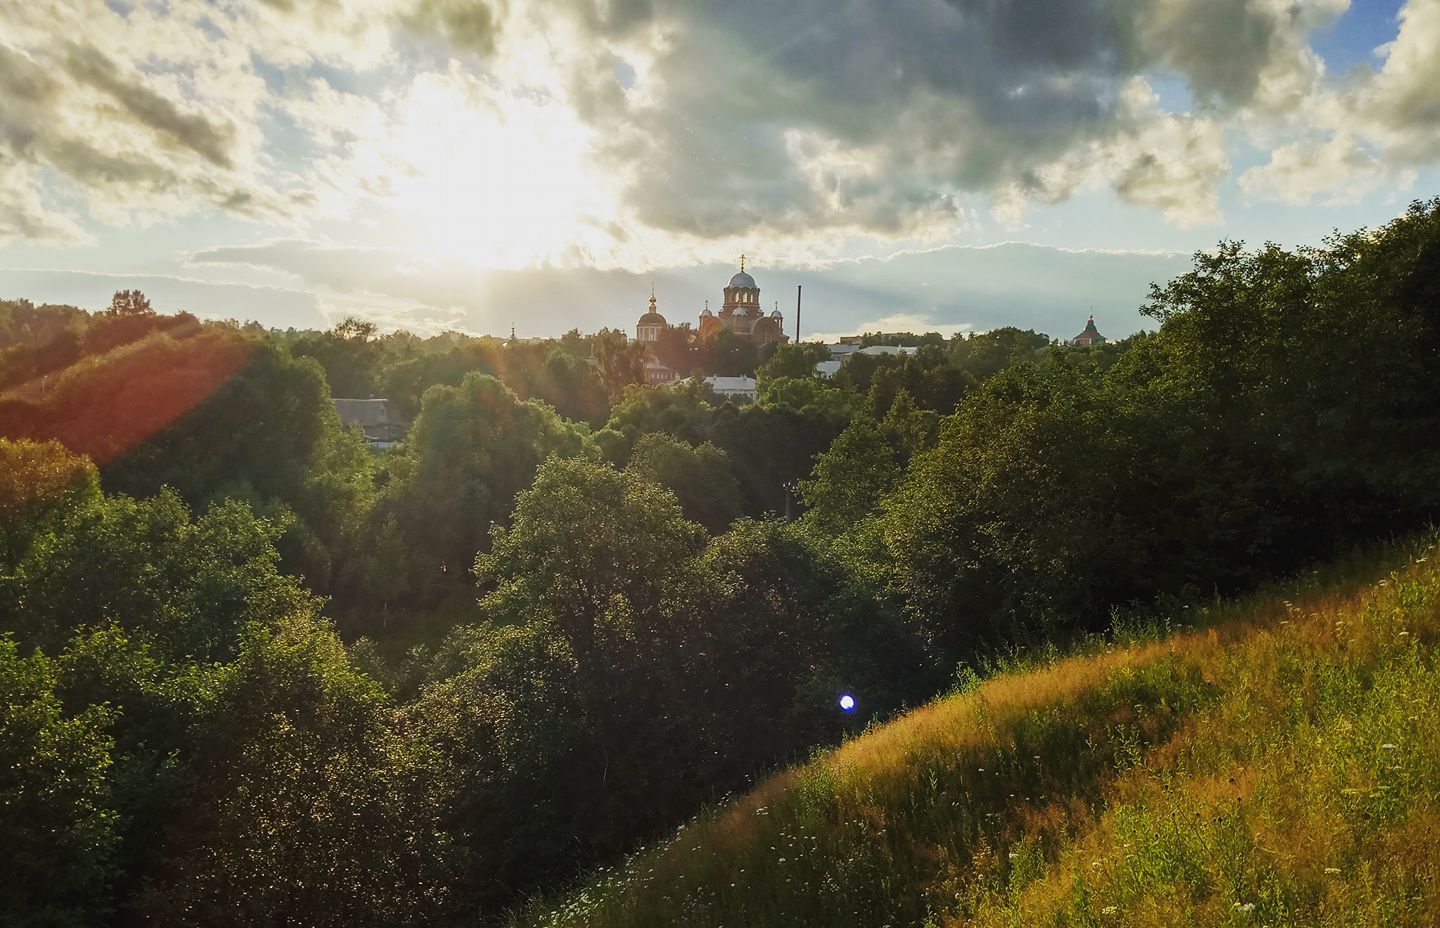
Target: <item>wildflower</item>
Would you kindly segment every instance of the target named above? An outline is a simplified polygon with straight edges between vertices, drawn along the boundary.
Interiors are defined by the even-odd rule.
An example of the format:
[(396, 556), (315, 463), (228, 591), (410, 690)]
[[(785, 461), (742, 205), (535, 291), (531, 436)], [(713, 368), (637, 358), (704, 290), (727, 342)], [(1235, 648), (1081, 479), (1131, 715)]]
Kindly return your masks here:
[(1113, 905), (1102, 908), (1102, 915), (1110, 916), (1118, 913), (1118, 907)]
[(1247, 913), (1252, 912), (1256, 905), (1252, 902), (1243, 903), (1235, 902), (1232, 907), (1233, 909)]
[(1339, 867), (1327, 867), (1323, 869), (1325, 874), (1338, 874), (1341, 872)]
[(1379, 746), (1383, 750), (1393, 750), (1397, 749), (1397, 745), (1393, 743), (1384, 743)]
[(1092, 869), (1099, 869), (1101, 866), (1101, 861), (1097, 859), (1098, 860), (1092, 860), (1091, 865)]

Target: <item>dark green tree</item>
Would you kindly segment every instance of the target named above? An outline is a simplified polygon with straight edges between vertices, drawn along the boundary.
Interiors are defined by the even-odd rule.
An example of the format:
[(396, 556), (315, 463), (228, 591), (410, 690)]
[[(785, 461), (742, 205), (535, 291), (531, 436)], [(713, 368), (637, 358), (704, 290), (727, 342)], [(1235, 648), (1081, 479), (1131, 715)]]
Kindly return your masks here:
[(102, 706), (91, 706), (75, 714), (65, 713), (55, 692), (56, 675), (53, 663), (39, 652), (24, 658), (14, 640), (0, 635), (0, 810), (0, 922), (19, 928), (78, 928), (98, 923), (107, 915), (108, 888), (116, 842), (116, 816), (111, 806), (107, 779), (112, 743), (106, 731), (109, 713)]
[(482, 588), (489, 589), (483, 604), (488, 611), (511, 622), (553, 622), (582, 663), (590, 659), (598, 636), (635, 634), (628, 624), (663, 622), (663, 605), (682, 574), (686, 558), (697, 551), (705, 534), (700, 526), (685, 520), (674, 494), (640, 476), (582, 460), (557, 458), (548, 461), (538, 470), (533, 486), (518, 495), (511, 528), (496, 527), (490, 552), (479, 556), (474, 569)]
[(491, 526), (507, 522), (518, 492), (531, 484), (537, 467), (549, 455), (573, 456), (589, 453), (583, 429), (558, 417), (550, 407), (534, 402), (522, 402), (496, 378), (472, 373), (457, 387), (432, 387), (425, 395), (422, 411), (412, 428), (402, 455), (391, 464), (391, 481), (376, 507), (377, 525), (393, 518), (407, 542), (410, 556), (410, 576), (417, 592), (428, 598), (459, 585), (468, 586), (468, 570), (477, 553), (488, 546)]
[(108, 308), (103, 311), (106, 315), (115, 316), (154, 316), (155, 312), (143, 292), (139, 290), (123, 290), (115, 292)]
[(448, 851), (423, 789), (414, 789), (419, 767), (391, 721), (391, 712), (378, 685), (353, 669), (338, 638), (322, 624), (302, 613), (248, 631), (235, 661), (216, 670), (201, 727), (189, 792), (181, 799), (144, 906), (148, 917), (165, 924), (204, 926), (291, 924), (312, 926), (429, 925), (445, 911), (444, 875)]
[(712, 533), (723, 532), (741, 513), (741, 492), (725, 452), (707, 442), (695, 447), (658, 432), (644, 434), (636, 444), (626, 470), (637, 474), (674, 493), (686, 517), (704, 526)]
[(831, 355), (828, 346), (819, 342), (783, 343), (776, 347), (774, 353), (757, 369), (757, 377), (762, 381), (779, 377), (802, 378), (815, 376), (815, 365), (820, 362), (830, 360)]

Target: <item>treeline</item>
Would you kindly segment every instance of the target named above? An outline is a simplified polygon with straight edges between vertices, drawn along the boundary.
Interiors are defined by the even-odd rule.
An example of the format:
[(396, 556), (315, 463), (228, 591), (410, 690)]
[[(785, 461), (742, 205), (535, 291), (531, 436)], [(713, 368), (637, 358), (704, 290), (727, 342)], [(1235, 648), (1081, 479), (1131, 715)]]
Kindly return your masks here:
[[(0, 404), (0, 698), (0, 804), (0, 871), (23, 875), (0, 888), (0, 919), (18, 924), (457, 924), (500, 920), (509, 906), (619, 855), (771, 768), (936, 691), (991, 648), (1102, 627), (1115, 611), (1200, 601), (1300, 567), (1345, 545), (1418, 526), (1436, 513), (1440, 354), (1440, 201), (1429, 201), (1382, 229), (1335, 237), (1316, 250), (1222, 245), (1148, 299), (1159, 331), (1089, 350), (1012, 329), (948, 340), (926, 335), (914, 355), (853, 356), (830, 381), (815, 377), (816, 346), (785, 346), (760, 362), (760, 400), (740, 407), (696, 385), (638, 388), (632, 350), (605, 333), (544, 344), (389, 335), (349, 322), (328, 333), (273, 333), (199, 322), (173, 331), (144, 311), (117, 310), (141, 335), (21, 382)], [(329, 397), (383, 392), (416, 412), (406, 441), (380, 454), (338, 424)], [(40, 332), (42, 314), (22, 308), (10, 330)], [(840, 716), (834, 698), (856, 693), (861, 712)], [(33, 333), (5, 351), (43, 349)], [(83, 313), (61, 328), (107, 325)]]

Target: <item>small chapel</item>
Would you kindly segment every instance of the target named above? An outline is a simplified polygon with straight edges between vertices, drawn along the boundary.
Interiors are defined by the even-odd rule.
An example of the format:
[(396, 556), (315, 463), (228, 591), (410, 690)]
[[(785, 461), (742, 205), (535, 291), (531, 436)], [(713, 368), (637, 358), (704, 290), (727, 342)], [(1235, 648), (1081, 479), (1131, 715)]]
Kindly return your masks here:
[(1097, 329), (1093, 315), (1091, 314), (1083, 331), (1071, 340), (1071, 344), (1080, 347), (1091, 347), (1105, 344), (1107, 340)]

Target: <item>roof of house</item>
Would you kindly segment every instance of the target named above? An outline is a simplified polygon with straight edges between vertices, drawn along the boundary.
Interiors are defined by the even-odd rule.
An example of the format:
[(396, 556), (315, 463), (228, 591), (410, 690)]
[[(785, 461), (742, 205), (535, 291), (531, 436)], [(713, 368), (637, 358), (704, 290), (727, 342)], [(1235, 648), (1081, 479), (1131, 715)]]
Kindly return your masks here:
[(1087, 323), (1084, 329), (1080, 334), (1076, 336), (1076, 340), (1083, 338), (1091, 338), (1102, 337), (1098, 331), (1095, 324), (1093, 314), (1088, 317)]
[(333, 401), (337, 412), (344, 424), (348, 426), (358, 424), (363, 428), (390, 424), (392, 420), (388, 407), (389, 399), (379, 398), (335, 398)]
[(754, 392), (756, 388), (756, 379), (748, 376), (710, 376), (705, 378), (705, 382), (716, 392)]

